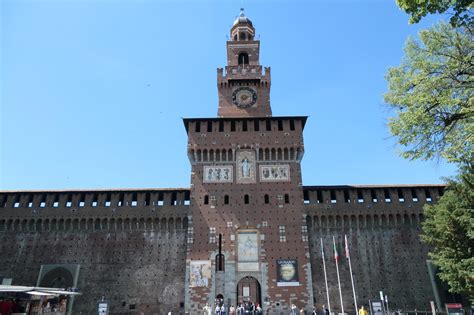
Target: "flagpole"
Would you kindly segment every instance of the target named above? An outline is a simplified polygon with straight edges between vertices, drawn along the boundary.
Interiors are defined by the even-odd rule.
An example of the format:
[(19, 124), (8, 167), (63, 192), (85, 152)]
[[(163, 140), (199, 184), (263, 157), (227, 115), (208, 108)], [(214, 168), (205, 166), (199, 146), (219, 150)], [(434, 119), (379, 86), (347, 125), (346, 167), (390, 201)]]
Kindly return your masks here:
[(349, 264), (350, 273), (351, 277), (352, 288), (354, 300), (355, 310), (356, 308), (356, 315), (358, 311), (358, 308), (355, 289), (355, 288), (353, 276), (351, 264), (349, 249), (347, 238), (347, 235), (345, 235), (345, 242), (346, 256), (348, 260)]
[(325, 285), (327, 298), (327, 302), (329, 313), (330, 315), (331, 313), (331, 307), (329, 297), (328, 284), (327, 279), (327, 275), (326, 268), (324, 251), (323, 244), (323, 240), (321, 237), (321, 249), (323, 265), (325, 281)]
[(338, 264), (338, 255), (335, 243), (335, 238), (333, 235), (333, 241), (335, 257), (336, 266), (338, 282), (339, 293), (340, 297), (341, 307), (342, 314), (344, 314), (344, 308), (343, 304), (341, 288), (339, 271)]

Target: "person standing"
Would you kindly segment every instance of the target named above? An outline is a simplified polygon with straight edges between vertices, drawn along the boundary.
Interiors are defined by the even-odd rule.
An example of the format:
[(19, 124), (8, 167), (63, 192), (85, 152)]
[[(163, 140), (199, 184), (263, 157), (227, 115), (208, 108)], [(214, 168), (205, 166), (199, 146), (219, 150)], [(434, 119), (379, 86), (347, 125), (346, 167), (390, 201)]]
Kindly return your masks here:
[(235, 315), (235, 308), (232, 304), (229, 309), (229, 315)]
[(203, 309), (204, 313), (204, 315), (211, 315), (211, 308), (207, 302)]
[(322, 315), (330, 315), (329, 312), (329, 311), (325, 305), (322, 305)]
[(358, 314), (361, 315), (368, 315), (368, 311), (365, 309), (363, 305), (362, 305), (360, 309), (359, 310)]

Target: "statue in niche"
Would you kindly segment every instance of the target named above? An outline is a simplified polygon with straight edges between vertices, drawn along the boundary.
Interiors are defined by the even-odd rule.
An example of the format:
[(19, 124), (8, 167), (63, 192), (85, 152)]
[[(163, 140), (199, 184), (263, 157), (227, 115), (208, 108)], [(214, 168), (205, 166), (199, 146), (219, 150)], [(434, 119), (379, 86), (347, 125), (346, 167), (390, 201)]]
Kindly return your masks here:
[(246, 157), (242, 160), (241, 164), (242, 172), (242, 177), (245, 178), (250, 178), (251, 175), (250, 174), (251, 165), (248, 159)]

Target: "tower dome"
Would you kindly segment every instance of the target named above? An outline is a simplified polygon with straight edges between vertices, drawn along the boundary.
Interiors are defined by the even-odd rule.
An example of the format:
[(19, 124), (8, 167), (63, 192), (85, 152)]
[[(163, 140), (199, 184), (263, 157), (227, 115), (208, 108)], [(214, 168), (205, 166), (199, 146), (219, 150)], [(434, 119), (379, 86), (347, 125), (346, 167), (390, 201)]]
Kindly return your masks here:
[(233, 24), (233, 26), (236, 26), (238, 24), (249, 24), (247, 25), (253, 26), (252, 22), (251, 21), (244, 13), (244, 9), (242, 8), (241, 7), (241, 11), (239, 15), (236, 19)]
[(251, 21), (244, 13), (244, 9), (242, 7), (239, 15), (234, 22), (232, 27), (231, 30), (231, 38), (235, 41), (246, 41), (253, 40), (255, 35), (255, 30)]

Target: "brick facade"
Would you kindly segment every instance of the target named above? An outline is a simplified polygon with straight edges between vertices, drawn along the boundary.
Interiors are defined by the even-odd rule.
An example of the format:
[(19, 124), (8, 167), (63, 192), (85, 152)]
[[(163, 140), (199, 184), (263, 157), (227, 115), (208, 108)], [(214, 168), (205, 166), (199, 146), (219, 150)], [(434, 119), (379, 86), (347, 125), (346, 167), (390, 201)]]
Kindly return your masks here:
[[(301, 163), (304, 153), (303, 132), (307, 116), (272, 117), (270, 102), (270, 68), (262, 68), (259, 61), (260, 42), (254, 38), (255, 30), (250, 20), (242, 14), (233, 25), (227, 47), (228, 62), (225, 69), (218, 69), (217, 83), (219, 96), (218, 118), (185, 118), (184, 125), (188, 136), (187, 153), (192, 167), (190, 188), (174, 189), (43, 191), (2, 191), (0, 197), (0, 277), (12, 278), (15, 285), (36, 285), (41, 265), (75, 265), (79, 268), (77, 281), (65, 271), (65, 285), (78, 287), (83, 294), (74, 300), (72, 314), (92, 314), (98, 300), (103, 296), (110, 302), (111, 314), (164, 314), (169, 311), (196, 314), (219, 296), (228, 305), (251, 299), (273, 314), (287, 312), (291, 304), (308, 309), (326, 303), (320, 241), (324, 241), (332, 310), (340, 311), (332, 248), (332, 236), (342, 257), (344, 235), (348, 235), (358, 298), (364, 305), (381, 290), (392, 297), (392, 308), (427, 309), (429, 301), (434, 299), (426, 264), (427, 248), (419, 240), (423, 204), (435, 202), (444, 189), (442, 185), (390, 186), (302, 186)], [(340, 264), (345, 311), (354, 312), (347, 260), (342, 258)]]

